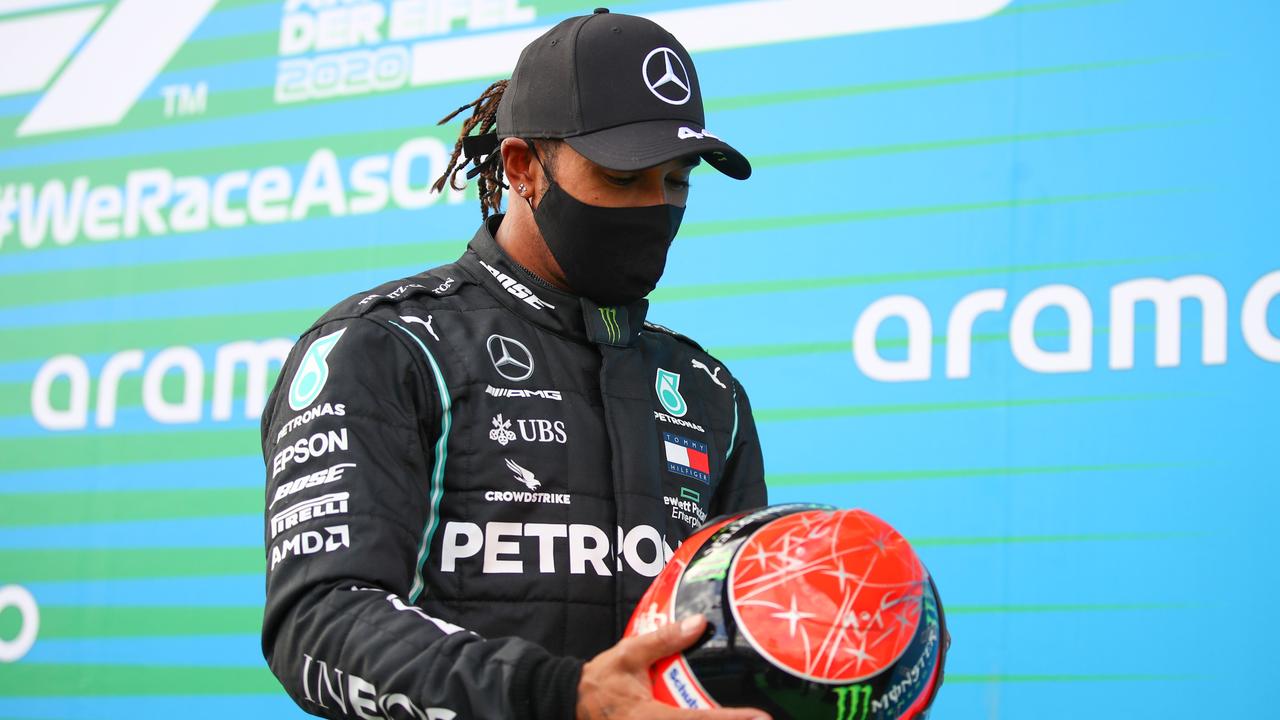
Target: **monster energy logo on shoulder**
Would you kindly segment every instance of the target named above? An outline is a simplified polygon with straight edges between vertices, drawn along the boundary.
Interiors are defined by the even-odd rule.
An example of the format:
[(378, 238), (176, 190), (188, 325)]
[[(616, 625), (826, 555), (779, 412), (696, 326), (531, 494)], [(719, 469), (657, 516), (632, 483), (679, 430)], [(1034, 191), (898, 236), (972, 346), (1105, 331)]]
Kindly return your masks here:
[(837, 709), (833, 720), (866, 720), (870, 717), (869, 712), (872, 689), (870, 685), (860, 684), (834, 688), (837, 698)]
[(610, 343), (617, 343), (621, 338), (621, 331), (617, 321), (617, 308), (611, 307), (598, 307)]

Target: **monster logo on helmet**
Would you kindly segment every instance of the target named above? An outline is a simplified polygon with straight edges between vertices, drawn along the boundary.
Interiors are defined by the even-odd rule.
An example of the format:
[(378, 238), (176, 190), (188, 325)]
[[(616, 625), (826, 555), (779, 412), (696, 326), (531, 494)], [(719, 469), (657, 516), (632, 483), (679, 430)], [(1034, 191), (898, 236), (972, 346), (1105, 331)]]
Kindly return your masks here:
[(833, 720), (924, 720), (941, 684), (948, 639), (942, 607), (932, 579), (906, 540), (882, 520), (862, 510), (840, 511), (825, 505), (779, 505), (712, 521), (683, 544), (640, 602), (626, 633), (633, 636), (699, 613), (709, 618), (708, 635), (694, 647), (656, 663), (652, 672), (655, 696), (666, 703), (687, 708), (749, 706), (768, 711), (775, 718), (829, 718)]

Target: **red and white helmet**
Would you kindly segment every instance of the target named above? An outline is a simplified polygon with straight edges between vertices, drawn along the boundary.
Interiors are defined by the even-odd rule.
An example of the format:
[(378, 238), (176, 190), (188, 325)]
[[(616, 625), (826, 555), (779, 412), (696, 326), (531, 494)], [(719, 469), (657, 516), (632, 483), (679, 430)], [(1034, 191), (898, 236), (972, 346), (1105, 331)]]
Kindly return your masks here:
[(931, 577), (907, 541), (886, 522), (863, 510), (841, 510), (821, 505), (797, 504), (769, 507), (713, 520), (684, 542), (642, 598), (627, 627), (626, 636), (650, 632), (663, 624), (701, 613), (710, 621), (706, 637), (683, 653), (660, 660), (651, 671), (656, 699), (686, 709), (745, 705), (770, 712), (774, 718), (831, 718), (835, 720), (924, 720), (941, 684), (949, 640), (942, 607)]

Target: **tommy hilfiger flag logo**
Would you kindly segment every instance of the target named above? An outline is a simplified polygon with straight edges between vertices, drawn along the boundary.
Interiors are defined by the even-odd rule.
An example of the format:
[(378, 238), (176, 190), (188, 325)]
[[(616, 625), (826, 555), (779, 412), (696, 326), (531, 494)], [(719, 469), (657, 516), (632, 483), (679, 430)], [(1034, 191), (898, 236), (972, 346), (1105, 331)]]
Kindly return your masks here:
[(695, 479), (709, 484), (710, 476), (708, 449), (707, 445), (675, 434), (663, 432), (665, 454), (668, 470), (683, 476)]

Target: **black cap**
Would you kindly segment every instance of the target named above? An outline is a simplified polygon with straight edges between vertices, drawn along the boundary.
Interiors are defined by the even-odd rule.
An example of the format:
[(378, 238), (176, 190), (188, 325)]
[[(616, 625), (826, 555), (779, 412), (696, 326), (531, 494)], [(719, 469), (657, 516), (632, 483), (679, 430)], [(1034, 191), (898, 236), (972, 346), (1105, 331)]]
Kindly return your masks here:
[(695, 68), (687, 51), (672, 34), (648, 19), (597, 8), (592, 15), (572, 17), (560, 22), (524, 48), (497, 110), (497, 137), (562, 138), (577, 151), (599, 165), (618, 170), (637, 170), (690, 154), (700, 155), (713, 167), (735, 179), (747, 179), (752, 166), (741, 153), (705, 129), (703, 103)]

